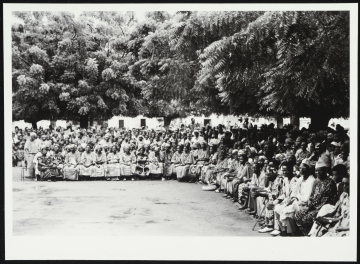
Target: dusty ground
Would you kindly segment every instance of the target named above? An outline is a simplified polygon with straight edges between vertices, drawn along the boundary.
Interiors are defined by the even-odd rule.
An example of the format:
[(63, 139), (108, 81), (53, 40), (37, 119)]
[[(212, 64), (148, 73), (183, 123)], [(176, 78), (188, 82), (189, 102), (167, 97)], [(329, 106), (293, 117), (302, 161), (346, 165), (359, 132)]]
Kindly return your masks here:
[(14, 178), (13, 187), (13, 235), (74, 235), (78, 236), (85, 235), (118, 236), (122, 235), (189, 236), (270, 236), (252, 230), (255, 221), (245, 213), (237, 210), (237, 205), (223, 198), (221, 194), (201, 190), (201, 185), (185, 183), (179, 183), (175, 181), (125, 181), (58, 182), (46, 182), (20, 181)]

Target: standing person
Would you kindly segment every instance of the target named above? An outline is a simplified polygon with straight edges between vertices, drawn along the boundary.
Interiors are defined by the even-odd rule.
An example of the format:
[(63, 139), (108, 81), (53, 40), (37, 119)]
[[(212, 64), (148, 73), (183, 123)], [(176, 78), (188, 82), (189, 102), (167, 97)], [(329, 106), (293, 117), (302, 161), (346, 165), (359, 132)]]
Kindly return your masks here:
[(29, 171), (30, 177), (34, 177), (34, 158), (36, 154), (37, 152), (38, 154), (39, 148), (37, 142), (35, 141), (36, 137), (36, 133), (32, 132), (30, 134), (30, 139), (27, 140), (24, 147), (24, 156), (27, 166), (27, 170)]
[(69, 145), (69, 150), (70, 150), (65, 156), (64, 166), (63, 170), (63, 174), (64, 180), (78, 180), (79, 168), (78, 166), (79, 162), (79, 157), (77, 153), (76, 152), (76, 146), (74, 145)]

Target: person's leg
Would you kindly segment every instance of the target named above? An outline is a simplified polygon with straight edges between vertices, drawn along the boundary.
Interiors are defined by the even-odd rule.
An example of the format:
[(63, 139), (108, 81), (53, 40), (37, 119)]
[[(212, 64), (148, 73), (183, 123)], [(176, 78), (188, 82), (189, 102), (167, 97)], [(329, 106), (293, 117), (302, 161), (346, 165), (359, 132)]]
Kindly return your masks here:
[(274, 212), (274, 229), (270, 234), (274, 236), (276, 236), (280, 234), (281, 232), (281, 228), (280, 226), (281, 224), (279, 220), (280, 218), (279, 212), (278, 214), (275, 210)]

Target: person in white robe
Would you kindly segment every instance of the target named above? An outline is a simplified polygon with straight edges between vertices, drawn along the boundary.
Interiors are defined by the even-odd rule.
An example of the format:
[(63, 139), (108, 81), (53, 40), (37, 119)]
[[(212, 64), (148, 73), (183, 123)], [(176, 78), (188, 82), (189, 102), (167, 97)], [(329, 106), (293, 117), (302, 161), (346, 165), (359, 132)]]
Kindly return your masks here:
[(278, 235), (281, 231), (285, 234), (295, 234), (297, 231), (296, 224), (294, 218), (295, 213), (299, 206), (307, 203), (310, 197), (313, 187), (315, 183), (315, 179), (313, 175), (310, 175), (310, 164), (305, 160), (300, 164), (300, 169), (301, 177), (297, 181), (297, 183), (289, 198), (281, 204), (275, 205), (275, 217), (279, 226), (278, 232), (273, 231), (273, 235)]

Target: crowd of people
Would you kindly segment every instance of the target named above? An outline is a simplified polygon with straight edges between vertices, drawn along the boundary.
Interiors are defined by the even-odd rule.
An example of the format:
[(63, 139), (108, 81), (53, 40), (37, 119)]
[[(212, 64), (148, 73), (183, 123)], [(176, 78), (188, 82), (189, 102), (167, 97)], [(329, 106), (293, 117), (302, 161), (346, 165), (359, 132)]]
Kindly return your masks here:
[(275, 128), (274, 124), (253, 127), (247, 119), (235, 127), (226, 127), (222, 125), (212, 127), (208, 125), (203, 127), (195, 125), (154, 129), (141, 128), (133, 129), (100, 127), (80, 128), (68, 124), (66, 128), (20, 129), (16, 127), (13, 133), (13, 166), (25, 167), (36, 181), (45, 180), (50, 181), (63, 180), (67, 181), (106, 180), (151, 180), (159, 177), (162, 181), (173, 180), (202, 184), (204, 190), (213, 190), (225, 199), (240, 204), (238, 210), (253, 216), (261, 228), (257, 232), (268, 232), (274, 236), (345, 236), (349, 234), (349, 167), (349, 137), (346, 130), (338, 125), (335, 130), (331, 128), (323, 131), (315, 131), (303, 128), (299, 130), (290, 125), (281, 129)]

